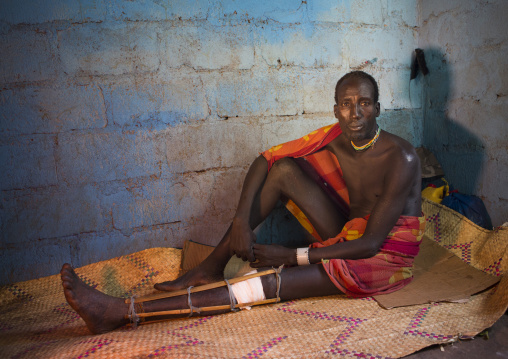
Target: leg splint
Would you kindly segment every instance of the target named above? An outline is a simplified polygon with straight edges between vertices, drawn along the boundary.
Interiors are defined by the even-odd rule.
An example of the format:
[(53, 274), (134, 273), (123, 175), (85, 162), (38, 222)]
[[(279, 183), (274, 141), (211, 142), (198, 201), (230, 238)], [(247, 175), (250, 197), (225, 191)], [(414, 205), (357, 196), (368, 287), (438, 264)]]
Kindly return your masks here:
[[(186, 289), (170, 292), (157, 293), (137, 298), (133, 297), (126, 299), (125, 303), (130, 304), (130, 309), (126, 318), (131, 320), (133, 325), (144, 323), (144, 318), (149, 317), (170, 315), (189, 314), (189, 317), (196, 313), (200, 313), (210, 311), (225, 310), (229, 309), (233, 311), (252, 306), (280, 302), (281, 273), (283, 265), (276, 269), (273, 268), (262, 272), (257, 272), (243, 276), (195, 287), (192, 286)], [(259, 294), (253, 298), (250, 302), (237, 302), (236, 298), (234, 284), (244, 282), (256, 278), (261, 282), (259, 277), (268, 275), (275, 274), (277, 284), (276, 297), (269, 299), (259, 299)], [(230, 305), (223, 305), (197, 308), (192, 305), (191, 294), (216, 288), (223, 286), (227, 286), (229, 293), (230, 301)], [(189, 309), (183, 309), (164, 311), (145, 313), (142, 307), (143, 302), (173, 297), (187, 294)], [(135, 306), (140, 311), (136, 313), (134, 309)], [(261, 293), (263, 291), (261, 286)]]

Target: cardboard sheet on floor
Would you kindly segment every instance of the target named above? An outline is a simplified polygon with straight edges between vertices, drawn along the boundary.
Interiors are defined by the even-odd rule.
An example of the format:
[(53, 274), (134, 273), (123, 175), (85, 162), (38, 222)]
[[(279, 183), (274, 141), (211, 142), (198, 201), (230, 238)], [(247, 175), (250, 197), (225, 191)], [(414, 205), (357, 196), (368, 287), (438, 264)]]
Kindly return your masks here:
[(374, 299), (383, 307), (387, 309), (404, 306), (444, 301), (455, 302), (467, 301), (470, 296), (486, 289), (498, 282), (500, 277), (491, 276), (469, 265), (434, 241), (424, 236), (421, 243), (420, 252), (415, 260), (413, 273), (414, 279), (409, 285), (393, 293), (375, 296)]

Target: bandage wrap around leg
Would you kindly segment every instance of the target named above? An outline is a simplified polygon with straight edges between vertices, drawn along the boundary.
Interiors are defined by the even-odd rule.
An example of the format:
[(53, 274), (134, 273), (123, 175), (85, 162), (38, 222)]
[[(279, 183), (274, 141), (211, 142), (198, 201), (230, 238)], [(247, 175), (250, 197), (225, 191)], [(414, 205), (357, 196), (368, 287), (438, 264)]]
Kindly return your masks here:
[[(256, 277), (249, 279), (233, 284), (231, 289), (238, 304), (252, 303), (255, 302), (262, 301), (266, 299), (264, 292), (262, 283), (260, 277)], [(249, 275), (258, 272), (256, 271), (251, 271), (245, 275)], [(242, 307), (242, 309), (251, 309), (250, 305), (245, 307)]]
[[(242, 308), (257, 305), (280, 302), (281, 274), (283, 265), (276, 269), (274, 268), (261, 272), (253, 271), (243, 276), (195, 287), (191, 286), (189, 288), (173, 292), (157, 293), (137, 298), (132, 297), (124, 301), (128, 304), (130, 304), (128, 313), (125, 317), (130, 320), (133, 326), (145, 322), (145, 318), (150, 317), (172, 315), (179, 315), (188, 313), (190, 318), (195, 312), (200, 313), (210, 311), (224, 310), (230, 308), (232, 312)], [(228, 289), (230, 302), (229, 306), (225, 305), (214, 306), (198, 308), (192, 305), (191, 293), (209, 290), (221, 287), (225, 285)], [(142, 303), (172, 297), (186, 295), (189, 309), (183, 309), (155, 312), (145, 312)], [(276, 278), (276, 298), (266, 300), (260, 276), (275, 274)]]

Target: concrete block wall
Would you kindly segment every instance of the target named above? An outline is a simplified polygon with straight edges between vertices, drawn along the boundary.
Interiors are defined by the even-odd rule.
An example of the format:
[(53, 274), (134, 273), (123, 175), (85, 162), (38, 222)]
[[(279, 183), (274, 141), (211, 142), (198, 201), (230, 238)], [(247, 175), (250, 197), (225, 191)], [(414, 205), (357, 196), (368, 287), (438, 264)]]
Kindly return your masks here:
[(185, 238), (215, 245), (226, 230), (235, 210), (245, 172), (260, 151), (335, 121), (332, 114), (334, 86), (339, 77), (351, 69), (364, 69), (379, 79), (383, 112), (380, 122), (383, 128), (405, 137), (417, 147), (422, 141), (421, 83), (409, 83), (411, 53), (417, 44), (418, 0), (333, 1), (329, 0), (240, 1), (228, 0), (103, 1), (99, 0), (7, 0), (0, 2), (0, 274), (1, 284), (57, 273), (63, 261), (79, 266), (155, 246), (181, 246)]
[(420, 1), (422, 25), (419, 30), (419, 47), (425, 50), (430, 73), (422, 82), (425, 114), (424, 133), (424, 145), (432, 150), (444, 168), (445, 174), (452, 185), (462, 193), (479, 195), (483, 200), (496, 227), (508, 221), (508, 142), (506, 138), (508, 131), (508, 24), (505, 19), (508, 14), (508, 2), (501, 0), (486, 1), (462, 0), (448, 1)]

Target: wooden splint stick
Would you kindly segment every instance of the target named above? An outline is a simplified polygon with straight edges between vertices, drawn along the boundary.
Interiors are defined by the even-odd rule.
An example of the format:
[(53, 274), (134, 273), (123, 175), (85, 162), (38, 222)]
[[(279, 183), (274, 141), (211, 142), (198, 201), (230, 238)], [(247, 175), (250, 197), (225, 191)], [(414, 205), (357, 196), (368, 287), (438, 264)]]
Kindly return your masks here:
[[(191, 312), (190, 309), (179, 309), (177, 310), (162, 311), (156, 312), (143, 313), (139, 313), (136, 315), (140, 318), (146, 317), (161, 316), (169, 315), (188, 314)], [(234, 307), (239, 309), (243, 307), (250, 306), (260, 305), (279, 302), (277, 301), (281, 300), (277, 298), (268, 299), (249, 303), (237, 304)], [(199, 307), (199, 311), (202, 312), (220, 310), (224, 310), (231, 309), (231, 305), (219, 305), (221, 306)]]
[[(140, 297), (135, 298), (135, 302), (139, 303), (161, 299), (173, 297), (183, 295), (187, 295), (188, 293), (187, 289), (183, 289), (172, 292), (166, 292), (156, 293)], [(276, 273), (276, 269), (270, 269), (268, 270), (230, 279), (228, 283), (232, 284), (247, 280), (253, 278)], [(220, 282), (211, 283), (196, 287), (191, 288), (190, 293), (194, 293), (198, 292), (212, 289), (228, 285), (225, 281), (218, 281)], [(184, 310), (171, 311), (176, 313), (170, 313), (173, 314), (178, 314), (177, 312), (184, 314), (185, 313), (190, 313), (190, 310), (186, 309), (182, 309)], [(132, 299), (130, 298), (125, 299), (125, 303), (130, 304)], [(162, 315), (155, 313), (145, 313), (143, 314), (158, 315)], [(257, 305), (255, 304), (243, 304), (242, 306)], [(150, 316), (148, 315), (141, 315), (144, 313), (141, 313), (137, 316)], [(226, 309), (230, 308), (229, 304), (226, 308), (221, 309)], [(209, 309), (212, 310), (218, 310), (216, 309)], [(214, 308), (213, 306), (208, 308)]]

